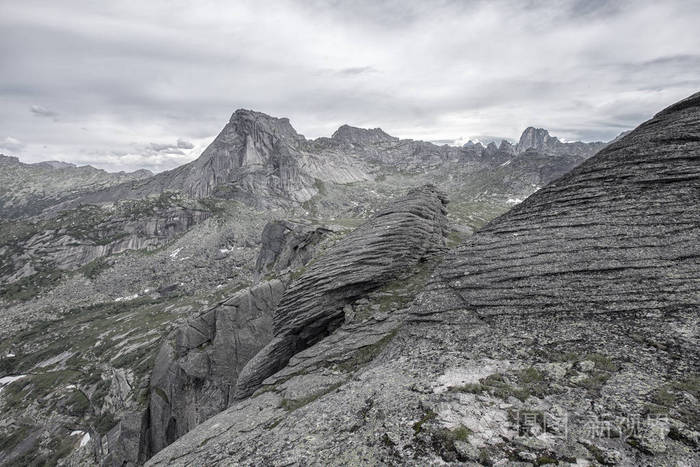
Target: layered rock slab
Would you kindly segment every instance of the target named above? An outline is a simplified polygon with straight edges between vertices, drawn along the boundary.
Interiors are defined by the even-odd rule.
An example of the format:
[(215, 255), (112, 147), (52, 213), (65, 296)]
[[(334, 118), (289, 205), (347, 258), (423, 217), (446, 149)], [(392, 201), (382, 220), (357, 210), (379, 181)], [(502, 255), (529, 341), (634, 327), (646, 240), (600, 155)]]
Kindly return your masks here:
[[(507, 463), (516, 460), (539, 463), (590, 464), (691, 464), (698, 463), (697, 371), (700, 366), (698, 323), (700, 266), (698, 262), (700, 162), (700, 97), (700, 93), (662, 112), (576, 170), (533, 196), (513, 212), (491, 223), (446, 260), (412, 310), (413, 319), (369, 366), (362, 368), (350, 381), (290, 412), (285, 410), (280, 394), (266, 391), (239, 403), (204, 424), (152, 460), (153, 464), (210, 465), (233, 463), (333, 465), (349, 463), (415, 465), (437, 462)], [(589, 430), (591, 421), (616, 422), (623, 431), (607, 438)], [(542, 432), (543, 418), (568, 416), (567, 432)], [(539, 426), (523, 426), (519, 413), (536, 413)], [(596, 248), (605, 262), (596, 262)], [(627, 430), (636, 419), (636, 431)]]
[(436, 275), (423, 299), (429, 302), (433, 288), (441, 306), (415, 307), (419, 316), (468, 307), (483, 317), (507, 314), (520, 315), (528, 313), (616, 313), (678, 309), (700, 303), (698, 276), (699, 245), (698, 240), (698, 204), (700, 198), (700, 119), (697, 105), (681, 108), (671, 107), (560, 179), (549, 185), (503, 216), (484, 227), (477, 235), (458, 248)]
[(446, 197), (433, 186), (424, 186), (410, 191), (405, 197), (393, 203), (332, 247), (316, 261), (309, 264), (308, 268), (286, 291), (274, 316), (274, 339), (248, 363), (239, 376), (236, 397), (243, 398), (253, 393), (267, 377), (284, 367), (293, 355), (317, 342), (337, 328), (344, 319), (344, 306), (393, 279), (442, 248), (447, 231), (447, 221), (445, 213)]

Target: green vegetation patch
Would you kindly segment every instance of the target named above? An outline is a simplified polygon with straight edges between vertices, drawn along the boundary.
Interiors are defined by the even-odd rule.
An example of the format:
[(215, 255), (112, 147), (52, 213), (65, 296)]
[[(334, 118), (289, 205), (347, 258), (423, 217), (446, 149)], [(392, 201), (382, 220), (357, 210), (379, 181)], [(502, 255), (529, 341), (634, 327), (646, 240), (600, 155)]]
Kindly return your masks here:
[(288, 399), (283, 399), (280, 404), (280, 407), (289, 412), (291, 412), (303, 407), (325, 395), (333, 391), (342, 385), (342, 381), (334, 384), (323, 390), (309, 395), (303, 398), (294, 400)]
[(481, 379), (478, 383), (471, 383), (459, 386), (450, 387), (448, 390), (452, 392), (459, 392), (476, 394), (487, 393), (498, 398), (506, 400), (510, 397), (514, 397), (524, 402), (529, 396), (542, 397), (551, 392), (550, 384), (545, 375), (534, 367), (530, 367), (519, 371), (512, 375), (498, 374), (494, 374)]
[(348, 373), (355, 371), (375, 358), (397, 334), (398, 329), (395, 329), (373, 344), (362, 347), (353, 354), (349, 359), (334, 365), (334, 367)]

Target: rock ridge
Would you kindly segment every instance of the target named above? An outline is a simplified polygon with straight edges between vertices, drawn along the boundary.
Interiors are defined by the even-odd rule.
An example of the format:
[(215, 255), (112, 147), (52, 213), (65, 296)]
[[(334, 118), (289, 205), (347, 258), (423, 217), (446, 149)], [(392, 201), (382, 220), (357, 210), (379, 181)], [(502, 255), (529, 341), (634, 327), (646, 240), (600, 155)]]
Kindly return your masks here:
[(367, 222), (349, 234), (309, 266), (305, 272), (286, 291), (274, 316), (274, 339), (243, 368), (237, 383), (236, 398), (241, 399), (253, 393), (267, 377), (284, 367), (293, 355), (315, 343), (332, 332), (344, 319), (344, 306), (396, 277), (406, 269), (413, 266), (444, 247), (444, 238), (447, 234), (446, 197), (433, 186), (428, 185), (410, 191), (405, 197), (392, 203)]

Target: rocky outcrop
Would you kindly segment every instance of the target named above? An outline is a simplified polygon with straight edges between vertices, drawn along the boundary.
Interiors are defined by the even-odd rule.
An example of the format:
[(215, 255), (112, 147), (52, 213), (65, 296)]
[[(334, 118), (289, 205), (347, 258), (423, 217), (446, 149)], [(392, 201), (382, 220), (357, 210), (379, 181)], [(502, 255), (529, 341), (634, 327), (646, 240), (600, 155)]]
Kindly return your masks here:
[(519, 153), (531, 150), (546, 154), (561, 154), (563, 153), (582, 156), (591, 155), (604, 147), (606, 143), (600, 142), (585, 143), (581, 142), (563, 142), (556, 137), (551, 136), (546, 129), (529, 127), (522, 133), (515, 150)]
[(155, 199), (132, 202), (124, 202), (113, 208), (104, 208), (96, 206), (84, 206), (75, 210), (65, 211), (49, 219), (33, 221), (16, 221), (6, 224), (8, 236), (0, 241), (0, 284), (10, 284), (46, 271), (73, 271), (97, 259), (131, 250), (158, 247), (213, 215), (210, 208), (197, 202), (184, 202), (175, 196), (167, 194)]
[[(447, 294), (455, 296), (454, 307), (462, 307), (466, 302), (481, 316), (552, 312), (603, 313), (674, 308), (680, 303), (692, 303), (696, 286), (692, 281), (698, 267), (695, 244), (698, 211), (691, 208), (698, 196), (700, 167), (698, 154), (696, 108), (690, 108), (682, 112), (664, 111), (562, 178), (544, 188), (505, 215), (488, 225), (455, 253), (455, 257), (441, 268), (439, 288), (443, 303)], [(605, 295), (598, 292), (603, 289), (609, 290)], [(445, 310), (431, 308), (431, 313)]]
[(445, 196), (431, 185), (413, 190), (349, 234), (311, 265), (286, 291), (274, 316), (274, 339), (245, 366), (238, 379), (236, 397), (242, 398), (252, 394), (267, 377), (284, 367), (293, 355), (317, 342), (334, 331), (345, 319), (344, 306), (395, 278), (407, 269), (415, 266), (443, 247), (446, 234)]
[[(698, 296), (700, 212), (694, 208), (700, 195), (700, 93), (660, 113), (564, 177), (544, 188), (507, 214), (493, 221), (447, 257), (411, 308), (411, 320), (368, 364), (353, 369), (353, 377), (338, 380), (338, 367), (332, 364), (277, 380), (278, 390), (259, 392), (203, 424), (151, 460), (151, 465), (226, 464), (423, 465), (430, 463), (477, 463), (491, 465), (511, 462), (610, 465), (693, 465), (699, 462), (697, 401), (700, 391), (695, 373), (700, 366), (698, 326)], [(335, 334), (304, 351), (321, 349)]]
[(277, 276), (284, 272), (300, 268), (310, 260), (316, 251), (316, 247), (331, 231), (325, 228), (290, 222), (283, 220), (277, 220), (266, 224), (261, 235), (261, 248), (255, 264), (255, 279), (258, 280), (263, 277), (270, 274)]
[(112, 173), (89, 166), (77, 167), (73, 164), (56, 161), (51, 161), (29, 164), (20, 162), (18, 158), (0, 154), (0, 218), (18, 218), (31, 217), (62, 203), (79, 197), (84, 194), (126, 182), (144, 179), (154, 175), (145, 169), (129, 173), (122, 172)]
[(347, 125), (343, 125), (337, 129), (332, 136), (332, 139), (345, 144), (365, 146), (379, 143), (396, 142), (400, 139), (392, 136), (391, 136), (385, 132), (380, 128), (368, 129), (358, 128)]
[(232, 398), (238, 376), (243, 367), (272, 337), (272, 316), (284, 290), (284, 284), (278, 280), (272, 280), (242, 291), (215, 307), (189, 320), (166, 339), (158, 352), (151, 377), (149, 443), (151, 452), (157, 452), (190, 430), (198, 424), (226, 408)]

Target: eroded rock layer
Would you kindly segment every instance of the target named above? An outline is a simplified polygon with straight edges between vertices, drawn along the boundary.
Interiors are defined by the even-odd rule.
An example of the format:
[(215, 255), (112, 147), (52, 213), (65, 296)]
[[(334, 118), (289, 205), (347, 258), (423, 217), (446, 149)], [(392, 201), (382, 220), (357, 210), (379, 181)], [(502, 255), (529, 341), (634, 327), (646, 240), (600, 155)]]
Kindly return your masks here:
[(690, 98), (686, 107), (671, 107), (560, 179), (551, 184), (484, 228), (446, 260), (423, 299), (429, 302), (433, 294), (441, 306), (417, 307), (416, 314), (423, 315), (468, 307), (483, 317), (507, 314), (520, 315), (528, 313), (615, 313), (678, 309), (700, 303), (698, 276), (699, 251), (698, 232), (700, 188), (700, 113), (697, 107), (700, 97)]
[(293, 355), (317, 342), (337, 328), (344, 319), (344, 306), (401, 274), (443, 247), (446, 234), (445, 196), (432, 186), (425, 186), (413, 190), (349, 234), (316, 261), (286, 291), (274, 316), (274, 339), (249, 362), (241, 373), (237, 385), (237, 397), (242, 398), (252, 394), (267, 377), (284, 367)]

